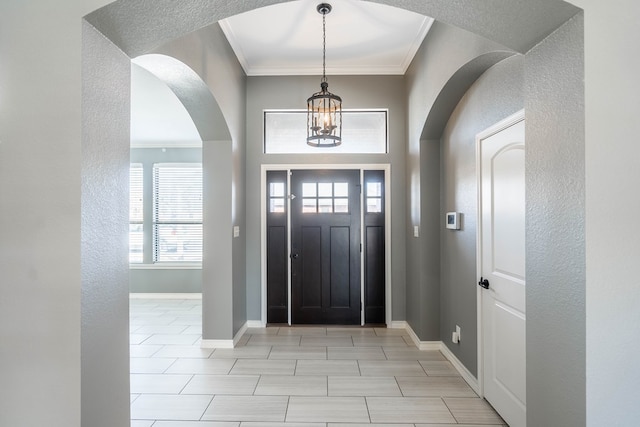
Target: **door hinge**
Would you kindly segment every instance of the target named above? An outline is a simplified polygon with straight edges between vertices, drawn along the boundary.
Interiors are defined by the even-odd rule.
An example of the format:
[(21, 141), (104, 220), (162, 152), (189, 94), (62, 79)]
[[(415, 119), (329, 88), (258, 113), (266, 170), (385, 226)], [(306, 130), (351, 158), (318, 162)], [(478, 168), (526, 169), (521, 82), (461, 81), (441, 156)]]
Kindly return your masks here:
[(360, 305), (360, 311), (364, 310), (363, 309), (363, 305), (361, 300)]
[(362, 253), (362, 244), (360, 244), (360, 253)]

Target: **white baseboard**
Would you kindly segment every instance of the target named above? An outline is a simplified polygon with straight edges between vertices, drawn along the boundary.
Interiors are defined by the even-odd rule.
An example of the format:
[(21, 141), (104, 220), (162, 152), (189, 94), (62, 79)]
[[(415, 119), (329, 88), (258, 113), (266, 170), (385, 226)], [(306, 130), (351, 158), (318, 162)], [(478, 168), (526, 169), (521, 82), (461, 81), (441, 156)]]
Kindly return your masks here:
[(394, 329), (407, 329), (408, 327), (408, 323), (405, 321), (392, 321), (390, 325), (388, 325), (389, 328)]
[(404, 327), (407, 331), (417, 348), (421, 350), (436, 351), (440, 351), (445, 357), (454, 367), (473, 390), (478, 394), (480, 394), (479, 390), (480, 390), (478, 381), (447, 346), (441, 341), (421, 341), (408, 323), (399, 321), (394, 323), (391, 327), (398, 328)]
[(201, 348), (234, 348), (234, 341), (230, 339), (226, 340), (203, 339), (201, 341)]
[(258, 320), (248, 320), (246, 323), (247, 328), (264, 328), (267, 326), (262, 321)]
[(436, 351), (440, 350), (442, 343), (441, 341), (421, 341), (417, 335), (413, 330), (410, 325), (406, 322), (404, 322), (406, 331), (408, 332), (412, 340), (416, 346), (419, 350), (432, 351)]
[(473, 375), (451, 351), (442, 341), (440, 351), (449, 361), (453, 365), (463, 378), (474, 391), (480, 396), (480, 389), (478, 381)]
[(130, 299), (188, 299), (192, 300), (202, 299), (202, 293), (130, 293), (129, 295)]
[(248, 327), (249, 321), (245, 323), (235, 335), (233, 339), (222, 340), (202, 339), (201, 342), (201, 348), (235, 348), (237, 344), (246, 331)]

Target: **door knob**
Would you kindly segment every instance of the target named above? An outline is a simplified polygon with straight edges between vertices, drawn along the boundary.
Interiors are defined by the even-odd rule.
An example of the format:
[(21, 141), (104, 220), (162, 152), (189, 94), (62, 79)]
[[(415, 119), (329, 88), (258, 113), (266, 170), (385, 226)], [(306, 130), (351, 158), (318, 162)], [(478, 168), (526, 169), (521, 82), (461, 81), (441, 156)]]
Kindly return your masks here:
[(485, 289), (489, 289), (489, 282), (488, 280), (481, 277), (479, 283), (478, 281), (478, 285), (484, 288)]

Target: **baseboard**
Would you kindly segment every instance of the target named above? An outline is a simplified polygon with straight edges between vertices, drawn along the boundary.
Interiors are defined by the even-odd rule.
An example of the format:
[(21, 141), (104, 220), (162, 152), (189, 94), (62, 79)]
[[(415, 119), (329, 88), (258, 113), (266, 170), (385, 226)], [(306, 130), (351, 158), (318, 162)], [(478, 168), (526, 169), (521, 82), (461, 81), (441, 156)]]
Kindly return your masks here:
[(130, 293), (129, 295), (130, 299), (184, 299), (195, 300), (202, 299), (202, 293)]
[(202, 339), (201, 342), (201, 348), (234, 348), (234, 340), (229, 339), (227, 340), (218, 340), (206, 339)]
[(245, 322), (243, 325), (235, 335), (232, 343), (233, 345), (234, 348), (247, 330), (248, 326), (248, 322)]
[(407, 331), (417, 348), (421, 350), (440, 351), (444, 356), (454, 367), (473, 390), (478, 394), (480, 394), (479, 390), (480, 390), (477, 378), (470, 372), (447, 346), (441, 341), (421, 341), (408, 323), (404, 321), (397, 321), (390, 327), (399, 328), (404, 327)]
[(441, 345), (441, 341), (421, 341), (417, 335), (413, 330), (410, 325), (405, 321), (405, 328), (414, 343), (419, 350), (434, 351), (440, 350)]
[(480, 396), (480, 390), (478, 381), (476, 377), (470, 372), (447, 346), (442, 341), (440, 350), (441, 352), (455, 368), (472, 389)]
[(247, 328), (264, 328), (267, 326), (259, 320), (248, 320), (246, 323)]
[(392, 329), (407, 329), (408, 327), (408, 323), (405, 321), (392, 321), (392, 322), (388, 327)]
[(235, 348), (237, 344), (242, 337), (246, 331), (248, 327), (249, 321), (245, 323), (235, 335), (233, 339), (222, 340), (202, 339), (201, 342), (201, 348)]

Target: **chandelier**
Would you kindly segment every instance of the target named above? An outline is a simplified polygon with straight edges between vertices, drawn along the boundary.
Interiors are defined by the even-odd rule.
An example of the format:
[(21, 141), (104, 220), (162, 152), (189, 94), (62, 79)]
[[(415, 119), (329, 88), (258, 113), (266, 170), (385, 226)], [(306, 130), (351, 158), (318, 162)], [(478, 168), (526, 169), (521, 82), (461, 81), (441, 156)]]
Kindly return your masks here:
[(307, 144), (313, 147), (335, 147), (341, 145), (342, 115), (342, 101), (340, 97), (328, 91), (328, 85), (326, 75), (326, 15), (331, 12), (332, 8), (330, 4), (326, 3), (322, 3), (317, 6), (317, 11), (322, 14), (323, 24), (323, 72), (320, 86), (322, 91), (315, 93), (307, 99)]

